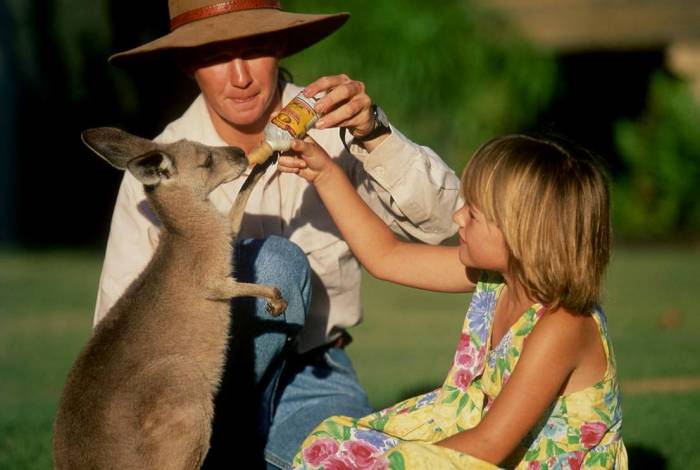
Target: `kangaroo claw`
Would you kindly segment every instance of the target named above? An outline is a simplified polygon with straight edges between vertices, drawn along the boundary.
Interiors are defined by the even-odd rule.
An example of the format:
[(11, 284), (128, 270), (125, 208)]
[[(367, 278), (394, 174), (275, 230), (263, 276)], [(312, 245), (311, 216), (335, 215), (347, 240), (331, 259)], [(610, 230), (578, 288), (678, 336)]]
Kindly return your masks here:
[(284, 312), (288, 304), (286, 300), (281, 297), (270, 299), (266, 305), (266, 309), (268, 313), (269, 313), (273, 316), (278, 316)]

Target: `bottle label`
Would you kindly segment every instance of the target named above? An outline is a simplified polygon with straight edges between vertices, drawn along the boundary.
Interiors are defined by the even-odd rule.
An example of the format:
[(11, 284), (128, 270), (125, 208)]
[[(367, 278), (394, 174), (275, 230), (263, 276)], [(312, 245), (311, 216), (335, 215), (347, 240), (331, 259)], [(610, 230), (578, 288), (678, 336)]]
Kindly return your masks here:
[(270, 121), (280, 128), (285, 130), (295, 138), (302, 138), (318, 118), (318, 114), (315, 112), (314, 107), (315, 99), (306, 97), (301, 92)]

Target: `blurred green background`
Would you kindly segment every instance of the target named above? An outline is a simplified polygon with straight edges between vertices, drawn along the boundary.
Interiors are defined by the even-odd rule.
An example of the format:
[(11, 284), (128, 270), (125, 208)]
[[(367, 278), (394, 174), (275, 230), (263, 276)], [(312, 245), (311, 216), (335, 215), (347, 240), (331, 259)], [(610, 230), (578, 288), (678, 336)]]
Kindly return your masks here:
[[(679, 17), (700, 21), (697, 2), (676, 0), (657, 5), (665, 15), (655, 15), (674, 36), (662, 36), (658, 24), (636, 21), (635, 12), (646, 13), (653, 3), (629, 0), (615, 3), (638, 38), (635, 43), (622, 33), (595, 41), (593, 25), (588, 42), (543, 41), (530, 33), (540, 27), (538, 21), (517, 22), (524, 3), (540, 6), (519, 19), (553, 18), (551, 25), (565, 25), (565, 13), (583, 24), (585, 5), (602, 20), (613, 20), (620, 11), (607, 11), (606, 1), (566, 0), (556, 12), (557, 2), (504, 0), (479, 3), (502, 7), (486, 9), (466, 1), (444, 0), (438, 4), (415, 0), (285, 0), (286, 9), (310, 12), (351, 11), (352, 19), (338, 32), (311, 49), (283, 61), (299, 85), (321, 76), (343, 72), (366, 83), (370, 96), (384, 108), (394, 124), (417, 142), (431, 146), (459, 173), (478, 144), (499, 133), (532, 130), (562, 133), (597, 151), (607, 162), (613, 184), (613, 202), (616, 245), (606, 283), (605, 303), (624, 387), (625, 436), (634, 468), (700, 468), (695, 443), (700, 437), (700, 321), (695, 314), (700, 296), (700, 115), (695, 77), (680, 73), (668, 56), (675, 43), (699, 38), (679, 36), (683, 25), (668, 20), (671, 8), (682, 12)], [(106, 56), (153, 39), (168, 30), (166, 3), (129, 0), (0, 0), (0, 469), (50, 469), (50, 431), (57, 400), (68, 368), (90, 333), (96, 287), (112, 206), (121, 175), (84, 150), (78, 135), (85, 128), (111, 124), (150, 138), (183, 111), (195, 93), (194, 83), (166, 66), (124, 70), (106, 65)], [(469, 296), (439, 295), (390, 285), (365, 278), (365, 323), (352, 331), (356, 339), (349, 350), (374, 405), (379, 407), (439, 385), (449, 365)]]

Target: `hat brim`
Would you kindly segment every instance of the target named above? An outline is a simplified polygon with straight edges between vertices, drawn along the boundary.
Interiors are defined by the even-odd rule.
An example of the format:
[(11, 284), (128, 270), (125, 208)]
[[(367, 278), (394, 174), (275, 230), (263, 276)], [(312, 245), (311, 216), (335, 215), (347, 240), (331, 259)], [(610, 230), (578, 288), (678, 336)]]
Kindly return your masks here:
[(285, 32), (287, 36), (285, 49), (282, 56), (286, 57), (302, 50), (316, 43), (341, 27), (349, 18), (349, 13), (340, 13), (328, 15), (295, 13), (274, 9), (256, 9), (229, 13), (211, 17), (185, 24), (166, 35), (138, 47), (111, 55), (108, 62), (115, 65), (126, 65), (169, 55), (178, 50), (193, 48), (216, 43), (236, 40), (256, 36)]

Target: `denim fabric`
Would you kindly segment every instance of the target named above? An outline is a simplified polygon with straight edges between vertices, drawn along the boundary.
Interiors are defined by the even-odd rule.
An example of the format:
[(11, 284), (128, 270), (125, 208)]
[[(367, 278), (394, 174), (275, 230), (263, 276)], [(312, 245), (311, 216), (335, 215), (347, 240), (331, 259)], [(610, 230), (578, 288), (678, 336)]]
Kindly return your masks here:
[(291, 468), (291, 460), (301, 443), (313, 428), (328, 416), (339, 414), (358, 417), (371, 413), (366, 394), (359, 384), (349, 358), (342, 349), (323, 347), (301, 355), (295, 353), (293, 340), (303, 326), (311, 296), (310, 268), (306, 256), (296, 245), (281, 237), (272, 236), (265, 239), (248, 239), (237, 243), (235, 251), (235, 276), (239, 281), (268, 284), (278, 287), (289, 304), (284, 314), (276, 318), (269, 315), (265, 309), (266, 299), (239, 298), (232, 301), (232, 327), (226, 369), (216, 401), (211, 447), (202, 468), (206, 470), (221, 469), (235, 469)]
[(267, 410), (272, 419), (265, 451), (265, 458), (268, 463), (268, 469), (290, 469), (292, 459), (302, 442), (317, 425), (326, 418), (333, 415), (342, 415), (359, 418), (372, 412), (366, 393), (359, 384), (349, 357), (342, 349), (330, 347), (320, 349), (301, 355), (291, 355), (287, 360), (282, 372), (274, 394), (270, 394), (270, 386), (266, 394)]
[(293, 339), (303, 326), (311, 295), (310, 268), (306, 256), (296, 245), (281, 237), (272, 236), (264, 239), (248, 239), (240, 241), (235, 245), (234, 264), (234, 277), (240, 281), (273, 285), (278, 288), (288, 303), (286, 311), (278, 317), (271, 316), (266, 310), (266, 299), (260, 298), (244, 297), (233, 299), (231, 310), (232, 314), (231, 335), (224, 374), (216, 400), (211, 447), (203, 465), (204, 469), (235, 468), (264, 468), (263, 452), (267, 423), (260, 419), (261, 397), (267, 385), (276, 382), (283, 363), (284, 351), (292, 349)]
[[(271, 316), (266, 309), (266, 299), (260, 298), (234, 301), (232, 322), (239, 321), (235, 307), (239, 306), (246, 310), (250, 308), (249, 304), (254, 300), (254, 327), (252, 333), (254, 337), (254, 383), (259, 384), (270, 366), (280, 354), (289, 341), (293, 340), (304, 324), (311, 297), (310, 268), (306, 256), (296, 245), (284, 238), (273, 236), (263, 239), (246, 239), (236, 245), (235, 276), (238, 281), (271, 285), (277, 287), (288, 304), (284, 313), (278, 317)], [(238, 339), (233, 337), (234, 344)]]

